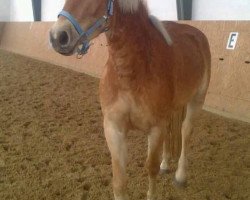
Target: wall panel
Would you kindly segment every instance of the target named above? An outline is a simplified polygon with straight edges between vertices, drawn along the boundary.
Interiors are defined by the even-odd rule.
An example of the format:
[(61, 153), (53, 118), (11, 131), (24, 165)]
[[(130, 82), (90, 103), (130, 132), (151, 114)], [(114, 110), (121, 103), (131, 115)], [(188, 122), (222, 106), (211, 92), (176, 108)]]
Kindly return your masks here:
[(5, 23), (4, 22), (0, 22), (0, 46), (1, 44), (1, 40), (4, 30)]
[(195, 20), (250, 20), (250, 11), (249, 13), (250, 7), (250, 1), (248, 0), (193, 0), (193, 14), (192, 19)]
[[(190, 24), (202, 30), (207, 36), (211, 47), (212, 59), (212, 74), (211, 81), (205, 105), (206, 109), (226, 116), (235, 118), (250, 122), (250, 64), (245, 62), (250, 60), (250, 29), (249, 31), (250, 22), (246, 21), (208, 21), (204, 22), (198, 21), (186, 21), (184, 23)], [(89, 53), (82, 60), (77, 60), (74, 56), (68, 57), (64, 57), (54, 52), (48, 45), (48, 31), (53, 23), (7, 23), (4, 29), (0, 48), (48, 62), (66, 67), (77, 71), (86, 73), (95, 76), (100, 77), (104, 67), (105, 62), (107, 61), (108, 55), (106, 44), (106, 39), (104, 35), (96, 39)], [(239, 32), (239, 38), (235, 50), (227, 50), (226, 47), (230, 32)], [(16, 34), (17, 30), (19, 34)]]

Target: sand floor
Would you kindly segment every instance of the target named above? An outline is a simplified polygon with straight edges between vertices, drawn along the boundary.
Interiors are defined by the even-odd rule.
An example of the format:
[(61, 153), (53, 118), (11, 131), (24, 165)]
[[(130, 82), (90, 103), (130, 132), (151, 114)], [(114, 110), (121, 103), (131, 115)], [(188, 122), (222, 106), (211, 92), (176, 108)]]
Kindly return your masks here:
[[(111, 173), (110, 158), (103, 133), (102, 118), (98, 96), (98, 79), (56, 66), (0, 51), (0, 199), (23, 200), (87, 200), (107, 200), (112, 199)], [(229, 199), (242, 200), (250, 200), (250, 124), (224, 118), (204, 111), (196, 121), (189, 156), (189, 180), (187, 189), (176, 189), (172, 184), (172, 180), (176, 166), (176, 162), (172, 162), (170, 174), (158, 177), (158, 200), (225, 200)], [(144, 166), (146, 157), (147, 139), (144, 133), (134, 132), (128, 135), (129, 155), (128, 173), (129, 177), (129, 194), (132, 200), (146, 199), (146, 192), (148, 184), (146, 170)]]

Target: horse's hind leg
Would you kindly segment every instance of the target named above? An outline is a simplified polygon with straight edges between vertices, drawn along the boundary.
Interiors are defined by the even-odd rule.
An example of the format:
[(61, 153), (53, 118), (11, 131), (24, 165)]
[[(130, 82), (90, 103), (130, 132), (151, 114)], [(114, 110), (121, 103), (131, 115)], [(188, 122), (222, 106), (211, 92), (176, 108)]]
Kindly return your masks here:
[(163, 150), (162, 161), (160, 166), (160, 170), (161, 174), (165, 174), (169, 172), (170, 168), (169, 166), (170, 156), (170, 152), (168, 143), (169, 141), (169, 134), (165, 133), (164, 136)]
[(148, 137), (148, 152), (147, 165), (149, 177), (149, 188), (148, 192), (147, 197), (148, 200), (152, 200), (156, 199), (156, 178), (159, 172), (160, 168), (160, 162), (163, 143), (163, 136), (162, 131), (160, 128), (156, 127), (153, 127)]
[(175, 184), (182, 187), (186, 185), (186, 177), (187, 159), (186, 157), (188, 144), (189, 142), (189, 137), (191, 133), (194, 119), (201, 110), (204, 103), (209, 83), (210, 77), (210, 72), (208, 69), (207, 73), (205, 73), (203, 81), (195, 96), (193, 98), (187, 105), (187, 110), (185, 119), (182, 125), (182, 131), (181, 129), (182, 135), (182, 148), (181, 153), (178, 164), (178, 168), (175, 175)]
[(178, 164), (178, 168), (175, 175), (175, 182), (176, 186), (180, 187), (184, 187), (186, 184), (186, 176), (187, 160), (186, 156), (187, 152), (187, 148), (188, 140), (192, 130), (192, 124), (195, 113), (199, 110), (200, 110), (201, 106), (199, 105), (194, 105), (194, 103), (189, 103), (187, 106), (187, 110), (185, 119), (182, 125), (182, 131), (181, 129), (182, 139), (182, 146), (181, 153)]

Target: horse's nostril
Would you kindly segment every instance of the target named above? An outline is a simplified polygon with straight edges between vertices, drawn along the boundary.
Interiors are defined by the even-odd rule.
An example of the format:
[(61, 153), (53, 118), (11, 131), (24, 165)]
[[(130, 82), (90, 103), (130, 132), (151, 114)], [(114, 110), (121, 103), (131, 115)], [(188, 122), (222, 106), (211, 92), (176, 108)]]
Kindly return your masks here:
[(65, 31), (61, 32), (61, 33), (59, 37), (59, 41), (60, 45), (64, 46), (68, 44), (69, 40), (69, 37), (67, 32)]

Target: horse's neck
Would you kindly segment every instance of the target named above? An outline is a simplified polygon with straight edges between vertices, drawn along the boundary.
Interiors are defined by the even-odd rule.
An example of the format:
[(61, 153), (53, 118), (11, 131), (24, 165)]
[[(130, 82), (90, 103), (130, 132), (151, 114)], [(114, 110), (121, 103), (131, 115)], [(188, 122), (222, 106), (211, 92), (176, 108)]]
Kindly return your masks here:
[(129, 73), (135, 70), (131, 68), (140, 67), (146, 67), (145, 65), (149, 56), (150, 46), (150, 40), (148, 32), (149, 21), (148, 14), (146, 8), (140, 5), (138, 11), (134, 13), (124, 13), (120, 10), (119, 6), (115, 6), (114, 15), (111, 19), (110, 30), (107, 36), (109, 43), (109, 47), (110, 55), (116, 68), (120, 69), (121, 73)]

